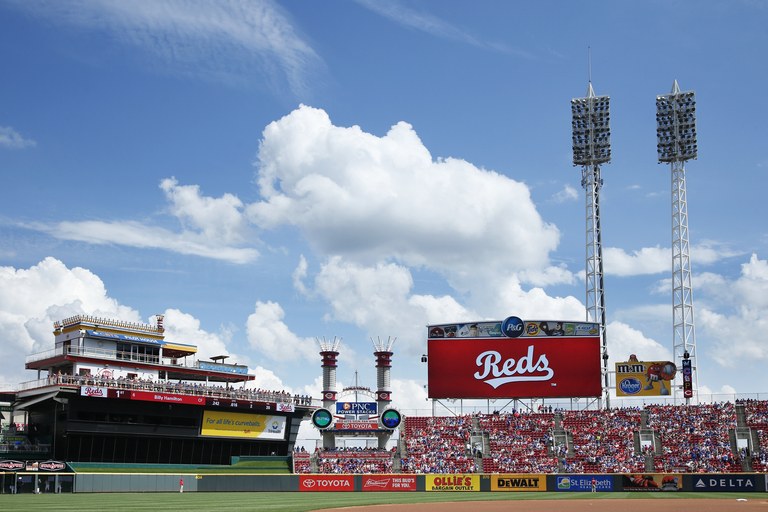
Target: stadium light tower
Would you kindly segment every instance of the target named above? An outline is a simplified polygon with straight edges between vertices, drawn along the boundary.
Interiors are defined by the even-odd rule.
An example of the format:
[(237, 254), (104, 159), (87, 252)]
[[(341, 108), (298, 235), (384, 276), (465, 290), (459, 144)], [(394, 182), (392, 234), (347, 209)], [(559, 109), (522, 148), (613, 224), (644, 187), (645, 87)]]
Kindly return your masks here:
[(602, 348), (605, 406), (610, 407), (609, 396), (608, 367), (602, 250), (599, 198), (599, 191), (602, 184), (600, 165), (610, 162), (611, 157), (610, 136), (610, 98), (606, 96), (596, 96), (590, 79), (586, 97), (571, 99), (573, 139), (573, 166), (582, 166), (582, 178), (581, 183), (586, 193), (586, 321), (599, 323)]
[[(698, 373), (696, 363), (696, 351), (693, 298), (691, 274), (686, 185), (685, 161), (697, 158), (697, 136), (696, 132), (695, 95), (693, 91), (681, 92), (677, 80), (675, 80), (670, 94), (656, 96), (657, 115), (657, 150), (659, 163), (669, 163), (671, 168), (672, 214), (672, 277), (673, 299), (673, 354), (676, 365), (683, 364), (683, 394), (687, 403), (698, 388)], [(677, 386), (673, 386), (673, 396), (677, 394)]]

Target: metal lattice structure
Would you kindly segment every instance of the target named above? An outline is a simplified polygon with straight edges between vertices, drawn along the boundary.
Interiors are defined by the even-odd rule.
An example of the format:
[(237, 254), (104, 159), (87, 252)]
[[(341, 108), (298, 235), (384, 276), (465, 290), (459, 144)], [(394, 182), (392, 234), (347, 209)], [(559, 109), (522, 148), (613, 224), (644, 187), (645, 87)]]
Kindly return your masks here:
[[(675, 365), (679, 365), (686, 360), (690, 361), (690, 373), (683, 376), (684, 396), (688, 402), (698, 392), (698, 374), (696, 362), (696, 348), (688, 221), (685, 161), (697, 158), (697, 136), (696, 132), (695, 95), (693, 91), (681, 92), (677, 80), (675, 80), (670, 94), (656, 96), (657, 115), (657, 149), (659, 163), (669, 163), (671, 168), (672, 213), (672, 281), (673, 303), (673, 352)], [(675, 385), (673, 389), (673, 396), (677, 394), (679, 386)]]
[(610, 98), (606, 96), (596, 96), (590, 80), (586, 97), (571, 99), (573, 139), (573, 165), (582, 167), (582, 178), (581, 183), (586, 192), (586, 321), (600, 323), (601, 336), (604, 384), (603, 390), (607, 408), (609, 405), (608, 356), (607, 347), (601, 228), (600, 217), (599, 194), (602, 183), (600, 164), (610, 163), (611, 156), (610, 137)]

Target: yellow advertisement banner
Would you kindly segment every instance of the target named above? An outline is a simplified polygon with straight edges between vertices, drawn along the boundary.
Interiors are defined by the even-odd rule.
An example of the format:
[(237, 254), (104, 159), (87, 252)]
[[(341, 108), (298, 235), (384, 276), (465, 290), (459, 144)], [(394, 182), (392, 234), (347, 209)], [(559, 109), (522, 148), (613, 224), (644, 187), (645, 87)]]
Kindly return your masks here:
[(239, 413), (224, 411), (204, 411), (201, 432), (201, 436), (231, 437), (259, 439), (283, 439), (285, 434), (285, 418), (280, 416)]
[(616, 379), (616, 396), (665, 396), (670, 395), (672, 383), (677, 371), (676, 365), (670, 361), (628, 361), (615, 363)]
[(480, 479), (479, 475), (471, 474), (458, 474), (454, 475), (425, 475), (425, 491), (480, 491)]
[(516, 492), (525, 491), (547, 491), (546, 480), (546, 476), (539, 474), (495, 474), (491, 476), (491, 491), (512, 491)]

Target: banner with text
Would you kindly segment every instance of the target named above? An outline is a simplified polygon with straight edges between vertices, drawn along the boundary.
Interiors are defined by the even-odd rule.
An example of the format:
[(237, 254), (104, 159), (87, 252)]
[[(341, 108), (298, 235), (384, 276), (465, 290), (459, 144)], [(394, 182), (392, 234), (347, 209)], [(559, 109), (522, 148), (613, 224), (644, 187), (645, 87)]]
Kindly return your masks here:
[(304, 492), (350, 492), (354, 491), (354, 479), (353, 475), (299, 475), (299, 491)]
[(455, 475), (425, 475), (425, 491), (480, 491), (480, 479), (479, 475), (473, 474), (459, 474)]
[(539, 474), (493, 474), (491, 477), (491, 491), (547, 491), (546, 480), (546, 476)]
[(286, 418), (279, 416), (240, 413), (206, 410), (203, 415), (201, 431), (201, 436), (230, 437), (261, 439), (285, 439)]
[(670, 361), (639, 361), (615, 362), (616, 380), (616, 390), (617, 396), (670, 396), (672, 383), (677, 371), (676, 365)]
[(416, 475), (394, 475), (389, 474), (385, 475), (362, 475), (362, 491), (367, 492), (392, 491), (416, 491)]
[(564, 476), (557, 476), (556, 481), (556, 491), (583, 492), (592, 492), (592, 482), (594, 479), (595, 490), (600, 492), (613, 491), (613, 479), (611, 476), (599, 475), (568, 475)]
[(492, 338), (478, 339), (456, 338), (430, 339), (428, 343), (428, 397), (433, 398), (516, 398), (539, 397), (595, 397), (601, 395), (600, 336), (589, 337), (511, 338)]

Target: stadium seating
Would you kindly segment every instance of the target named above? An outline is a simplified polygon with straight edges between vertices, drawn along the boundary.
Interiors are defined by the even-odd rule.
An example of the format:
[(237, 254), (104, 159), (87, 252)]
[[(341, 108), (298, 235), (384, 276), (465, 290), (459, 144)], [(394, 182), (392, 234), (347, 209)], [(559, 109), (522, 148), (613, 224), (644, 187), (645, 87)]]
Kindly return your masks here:
[[(743, 472), (741, 456), (732, 452), (729, 431), (736, 427), (736, 414), (733, 402), (696, 405), (646, 405), (642, 408), (622, 408), (574, 411), (530, 412), (521, 411), (441, 417), (406, 416), (400, 432), (400, 466), (403, 473), (548, 473), (559, 472), (583, 474), (600, 473), (646, 473), (646, 456), (653, 461), (653, 471), (675, 473), (698, 472)], [(394, 471), (392, 452), (365, 451), (319, 450), (316, 456), (320, 473), (377, 473)], [(745, 402), (747, 425), (758, 432), (760, 449), (752, 458), (752, 470), (762, 472), (768, 468), (768, 401)], [(648, 428), (653, 430), (659, 443), (638, 451), (639, 443), (636, 433), (640, 430), (643, 413), (648, 415)], [(310, 472), (309, 453), (294, 457), (296, 472)], [(479, 437), (487, 439), (487, 444), (479, 454), (471, 445)]]

